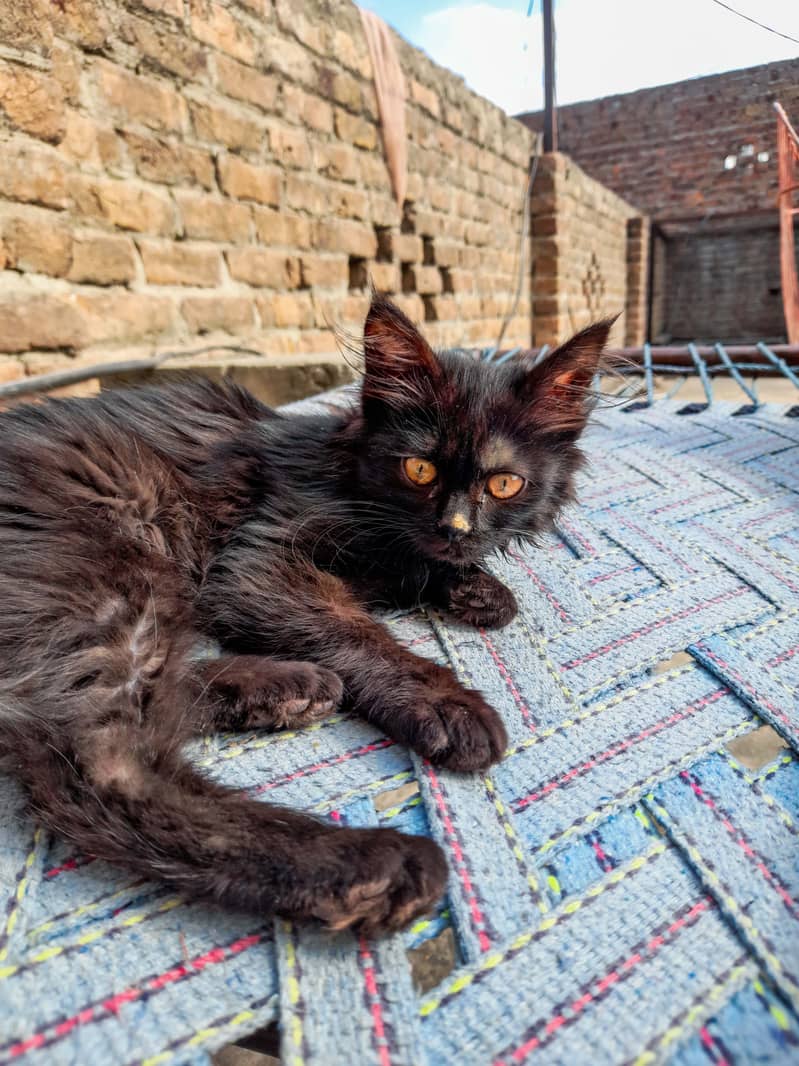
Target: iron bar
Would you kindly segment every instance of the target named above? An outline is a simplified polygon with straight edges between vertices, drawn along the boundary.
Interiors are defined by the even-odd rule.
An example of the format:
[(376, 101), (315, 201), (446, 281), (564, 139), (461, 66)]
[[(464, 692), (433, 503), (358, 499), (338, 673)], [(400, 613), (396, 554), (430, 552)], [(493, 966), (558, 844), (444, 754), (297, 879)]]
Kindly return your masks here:
[(701, 381), (707, 398), (708, 405), (711, 405), (713, 401), (712, 388), (707, 371), (707, 366), (705, 362), (699, 354), (695, 344), (689, 344), (688, 348)]
[(716, 350), (722, 359), (731, 376), (742, 390), (749, 398), (753, 404), (757, 405), (759, 402), (755, 393), (744, 381), (738, 369), (729, 357), (724, 347), (720, 342), (715, 345)]

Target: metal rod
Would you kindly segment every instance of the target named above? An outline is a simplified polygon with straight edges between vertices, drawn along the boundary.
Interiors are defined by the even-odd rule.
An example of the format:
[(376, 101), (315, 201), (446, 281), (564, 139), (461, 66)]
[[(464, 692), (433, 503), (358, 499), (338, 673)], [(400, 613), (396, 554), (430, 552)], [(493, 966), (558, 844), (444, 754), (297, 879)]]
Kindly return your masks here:
[(543, 145), (545, 152), (553, 152), (558, 150), (557, 122), (555, 83), (555, 33), (553, 11), (553, 0), (543, 0), (544, 63), (544, 93), (545, 99)]
[(780, 352), (781, 346), (774, 346), (770, 347), (761, 342), (757, 346), (759, 351), (785, 376), (799, 389), (799, 377), (790, 369), (789, 362), (793, 365), (799, 365), (799, 360), (790, 360), (786, 357), (780, 358), (777, 353)]
[(651, 406), (654, 401), (654, 389), (651, 347), (650, 343), (644, 343), (643, 352), (646, 380), (647, 403)]
[[(690, 368), (695, 366), (687, 345), (668, 345), (656, 346), (652, 345), (650, 350), (655, 371), (660, 363), (669, 363), (682, 365)], [(778, 356), (789, 366), (799, 367), (799, 344), (777, 344), (768, 346), (770, 351)], [(763, 349), (765, 345), (761, 342), (757, 344), (725, 345), (726, 352), (731, 357), (756, 358), (760, 355), (764, 355)], [(709, 365), (724, 363), (713, 345), (705, 344), (693, 345), (698, 353)], [(643, 355), (643, 349), (639, 347), (626, 347), (613, 350), (612, 355), (618, 355), (621, 359), (640, 363)]]
[(715, 346), (717, 352), (721, 357), (731, 375), (738, 385), (754, 405), (758, 405), (758, 400), (756, 395), (750, 387), (746, 385), (737, 368), (730, 359), (724, 347), (721, 343), (717, 343)]
[(171, 359), (183, 357), (193, 357), (217, 351), (227, 351), (242, 355), (263, 356), (264, 353), (256, 349), (233, 345), (217, 344), (184, 351), (174, 350), (149, 358), (132, 359), (98, 364), (86, 364), (42, 374), (0, 385), (0, 400), (18, 396), (44, 392), (57, 388), (79, 383), (96, 378), (102, 378), (126, 373), (157, 369)]
[(713, 402), (712, 388), (709, 376), (708, 376), (706, 364), (698, 352), (695, 344), (689, 344), (689, 350), (695, 366), (701, 380), (707, 399), (708, 406)]

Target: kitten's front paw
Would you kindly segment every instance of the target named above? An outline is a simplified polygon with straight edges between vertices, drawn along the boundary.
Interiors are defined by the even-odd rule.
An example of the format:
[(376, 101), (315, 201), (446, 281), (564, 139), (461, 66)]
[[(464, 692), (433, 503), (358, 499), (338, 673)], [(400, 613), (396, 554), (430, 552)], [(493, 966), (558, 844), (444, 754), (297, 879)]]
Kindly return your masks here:
[(518, 611), (518, 606), (514, 595), (504, 584), (488, 572), (475, 568), (459, 583), (449, 588), (447, 608), (458, 620), (475, 627), (498, 628), (505, 626), (514, 618)]
[(353, 928), (367, 935), (401, 929), (420, 916), (430, 912), (446, 888), (447, 866), (441, 849), (430, 839), (402, 834), (390, 829), (360, 830), (343, 829), (330, 835), (314, 850), (314, 863), (327, 879), (317, 890), (310, 912), (333, 930)]
[(484, 770), (501, 759), (507, 747), (507, 733), (499, 716), (478, 691), (464, 689), (450, 671), (427, 661), (414, 679), (419, 687), (411, 706), (392, 721), (402, 734), (399, 738), (433, 763), (451, 770), (464, 772)]

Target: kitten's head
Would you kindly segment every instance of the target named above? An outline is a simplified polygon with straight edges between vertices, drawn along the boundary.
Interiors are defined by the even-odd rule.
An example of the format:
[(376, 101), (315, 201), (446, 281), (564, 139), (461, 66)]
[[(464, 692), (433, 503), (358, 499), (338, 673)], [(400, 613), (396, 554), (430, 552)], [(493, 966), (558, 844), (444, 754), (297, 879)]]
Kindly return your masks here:
[(573, 476), (582, 459), (576, 443), (590, 414), (590, 384), (597, 369), (613, 321), (604, 321), (587, 327), (533, 368), (529, 362), (511, 361), (500, 365), (470, 360), (449, 352), (434, 353), (413, 324), (386, 298), (375, 296), (365, 324), (365, 373), (362, 391), (363, 446), (358, 460), (361, 495), (389, 507), (397, 516), (397, 537), (411, 542), (425, 556), (461, 565), (475, 562), (516, 537), (530, 537), (550, 527), (559, 509), (571, 498)]

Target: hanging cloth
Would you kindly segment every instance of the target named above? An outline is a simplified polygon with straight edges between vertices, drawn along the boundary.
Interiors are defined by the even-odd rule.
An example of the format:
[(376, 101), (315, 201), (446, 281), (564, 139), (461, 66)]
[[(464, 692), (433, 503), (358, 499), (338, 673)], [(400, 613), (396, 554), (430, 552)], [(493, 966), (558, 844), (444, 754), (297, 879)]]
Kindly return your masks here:
[(396, 201), (401, 208), (404, 201), (407, 187), (407, 139), (405, 106), (406, 102), (406, 83), (398, 58), (394, 35), (385, 22), (372, 12), (359, 9), (369, 49), (371, 59), (386, 160)]

